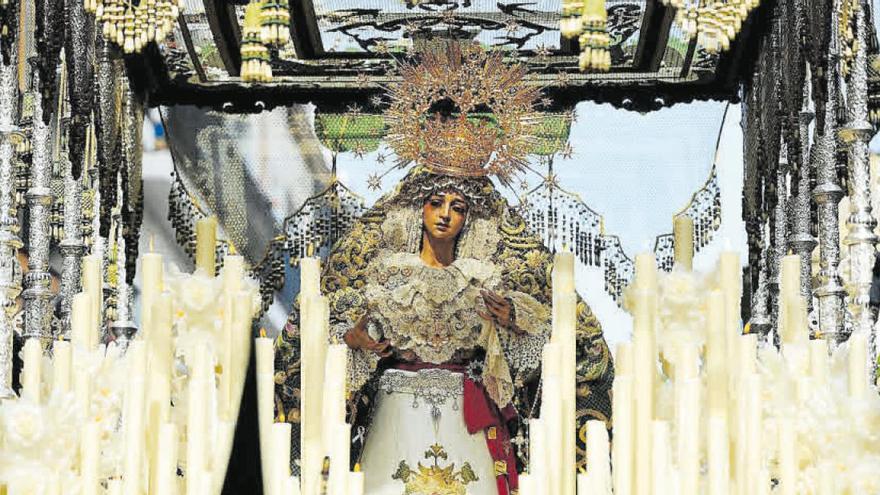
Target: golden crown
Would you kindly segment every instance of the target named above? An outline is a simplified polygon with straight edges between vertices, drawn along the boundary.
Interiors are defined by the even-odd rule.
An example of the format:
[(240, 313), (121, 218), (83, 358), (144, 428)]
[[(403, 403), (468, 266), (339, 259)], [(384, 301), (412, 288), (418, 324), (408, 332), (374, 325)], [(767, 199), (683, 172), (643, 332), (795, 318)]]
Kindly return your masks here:
[(527, 157), (535, 145), (534, 131), (540, 116), (533, 108), (541, 90), (524, 82), (525, 68), (519, 64), (505, 64), (499, 51), (488, 52), (479, 46), (451, 42), (439, 47), (430, 48), (423, 53), (419, 63), (402, 62), (399, 72), (402, 79), (387, 89), (391, 102), (385, 116), (389, 131), (387, 140), (402, 164), (415, 163), (439, 174), (471, 177), (495, 175), (504, 183), (527, 167)]

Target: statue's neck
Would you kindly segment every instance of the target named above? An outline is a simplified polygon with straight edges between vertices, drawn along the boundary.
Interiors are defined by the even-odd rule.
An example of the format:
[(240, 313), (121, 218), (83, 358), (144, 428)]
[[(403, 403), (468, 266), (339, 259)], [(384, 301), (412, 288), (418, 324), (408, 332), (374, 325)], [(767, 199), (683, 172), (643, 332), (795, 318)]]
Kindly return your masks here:
[(449, 239), (449, 240), (433, 238), (425, 231), (423, 234), (422, 245), (420, 254), (420, 258), (425, 265), (436, 268), (442, 268), (451, 265), (455, 259), (454, 251), (455, 245), (455, 239)]

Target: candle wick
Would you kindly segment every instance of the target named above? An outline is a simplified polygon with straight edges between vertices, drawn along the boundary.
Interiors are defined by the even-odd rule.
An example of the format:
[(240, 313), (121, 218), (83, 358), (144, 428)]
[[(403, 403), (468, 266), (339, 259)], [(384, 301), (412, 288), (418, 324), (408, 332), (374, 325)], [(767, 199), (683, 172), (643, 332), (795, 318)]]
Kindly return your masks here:
[(154, 252), (154, 236), (151, 232), (149, 239), (149, 251), (150, 253)]

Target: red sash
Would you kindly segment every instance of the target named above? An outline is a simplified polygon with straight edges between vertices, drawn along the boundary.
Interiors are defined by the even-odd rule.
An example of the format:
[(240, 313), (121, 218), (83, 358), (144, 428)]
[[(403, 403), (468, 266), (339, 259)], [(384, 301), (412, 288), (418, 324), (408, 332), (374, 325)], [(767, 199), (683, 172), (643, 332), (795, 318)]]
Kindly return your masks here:
[(489, 452), (495, 464), (495, 477), (499, 495), (510, 495), (518, 492), (518, 474), (516, 468), (516, 459), (511, 444), (507, 422), (516, 417), (516, 412), (511, 403), (500, 410), (488, 394), (483, 384), (472, 379), (468, 376), (465, 365), (418, 363), (398, 363), (394, 368), (406, 371), (417, 371), (425, 369), (445, 369), (463, 374), (463, 411), (464, 421), (470, 435), (483, 430)]

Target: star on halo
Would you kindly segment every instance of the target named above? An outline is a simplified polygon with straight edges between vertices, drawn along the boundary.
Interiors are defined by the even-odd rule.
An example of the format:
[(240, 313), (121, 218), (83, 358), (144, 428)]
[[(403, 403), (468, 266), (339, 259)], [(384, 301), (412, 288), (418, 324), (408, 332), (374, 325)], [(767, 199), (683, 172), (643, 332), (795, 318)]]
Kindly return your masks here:
[(369, 190), (374, 191), (379, 191), (381, 188), (381, 177), (377, 174), (373, 173), (368, 176), (367, 182), (367, 186)]

